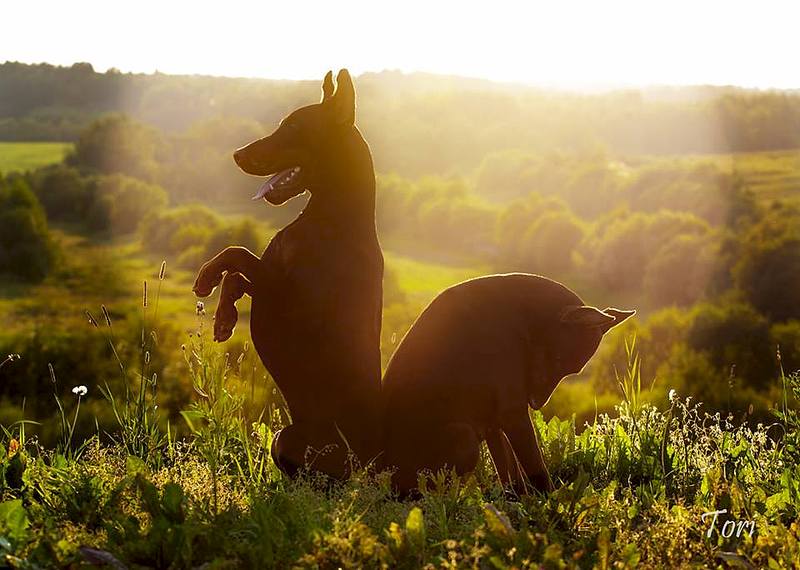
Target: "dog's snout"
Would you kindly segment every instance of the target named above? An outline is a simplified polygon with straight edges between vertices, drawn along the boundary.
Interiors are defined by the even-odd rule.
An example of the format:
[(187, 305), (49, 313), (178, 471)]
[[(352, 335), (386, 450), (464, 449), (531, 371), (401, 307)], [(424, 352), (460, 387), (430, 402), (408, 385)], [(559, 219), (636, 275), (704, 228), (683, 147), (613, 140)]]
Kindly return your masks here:
[(233, 158), (235, 162), (239, 167), (243, 167), (243, 165), (245, 162), (244, 149), (241, 148), (236, 150), (233, 154)]

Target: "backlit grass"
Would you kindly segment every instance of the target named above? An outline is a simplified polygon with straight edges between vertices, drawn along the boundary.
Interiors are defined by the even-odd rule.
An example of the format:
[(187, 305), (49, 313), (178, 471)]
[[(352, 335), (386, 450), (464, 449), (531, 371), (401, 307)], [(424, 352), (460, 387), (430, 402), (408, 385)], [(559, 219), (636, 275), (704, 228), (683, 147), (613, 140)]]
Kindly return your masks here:
[(39, 167), (61, 162), (72, 147), (72, 143), (52, 142), (0, 142), (0, 172), (5, 174), (16, 171), (22, 172), (35, 169)]

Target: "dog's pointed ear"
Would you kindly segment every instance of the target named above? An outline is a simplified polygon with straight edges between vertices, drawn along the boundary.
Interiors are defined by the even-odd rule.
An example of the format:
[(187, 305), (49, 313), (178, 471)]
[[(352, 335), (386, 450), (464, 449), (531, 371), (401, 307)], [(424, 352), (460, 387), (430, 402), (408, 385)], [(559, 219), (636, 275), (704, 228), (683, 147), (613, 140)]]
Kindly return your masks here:
[(333, 80), (332, 71), (328, 71), (324, 78), (322, 85), (322, 101), (323, 103), (330, 99), (334, 93), (334, 85)]
[(331, 100), (333, 104), (333, 110), (336, 122), (341, 125), (353, 125), (355, 120), (355, 111), (356, 99), (354, 86), (350, 75), (347, 69), (341, 69), (337, 75), (336, 85), (337, 83), (336, 91)]
[(560, 317), (560, 322), (571, 325), (581, 326), (589, 328), (601, 328), (613, 326), (615, 322), (615, 318), (592, 306), (580, 305), (571, 305), (563, 308)]
[(636, 310), (622, 310), (610, 307), (603, 310), (603, 313), (614, 317), (615, 322), (603, 331), (606, 332), (610, 329), (620, 324), (627, 319), (632, 316), (636, 314)]

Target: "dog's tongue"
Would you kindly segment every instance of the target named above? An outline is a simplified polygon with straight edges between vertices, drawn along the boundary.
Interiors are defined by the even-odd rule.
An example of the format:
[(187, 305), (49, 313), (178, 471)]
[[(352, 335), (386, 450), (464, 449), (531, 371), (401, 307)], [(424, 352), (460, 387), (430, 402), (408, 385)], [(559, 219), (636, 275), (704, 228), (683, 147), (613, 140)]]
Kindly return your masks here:
[(272, 190), (274, 186), (280, 179), (289, 174), (292, 170), (292, 168), (288, 168), (275, 174), (269, 178), (264, 182), (256, 193), (252, 198), (252, 200), (259, 200), (263, 198), (266, 194)]

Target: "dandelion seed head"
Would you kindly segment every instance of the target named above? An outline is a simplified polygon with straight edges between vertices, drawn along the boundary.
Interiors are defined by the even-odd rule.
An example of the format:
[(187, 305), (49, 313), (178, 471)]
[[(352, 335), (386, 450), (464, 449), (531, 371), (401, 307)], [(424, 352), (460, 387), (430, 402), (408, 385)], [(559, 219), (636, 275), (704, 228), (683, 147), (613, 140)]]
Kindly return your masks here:
[(80, 385), (72, 388), (72, 393), (78, 396), (79, 397), (85, 396), (88, 392), (88, 388), (84, 385)]

